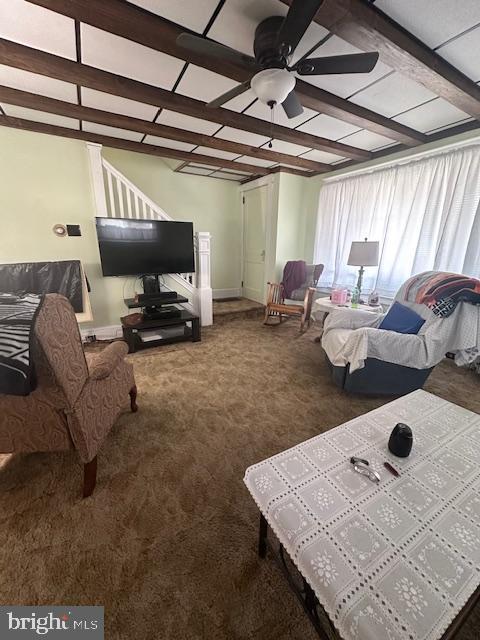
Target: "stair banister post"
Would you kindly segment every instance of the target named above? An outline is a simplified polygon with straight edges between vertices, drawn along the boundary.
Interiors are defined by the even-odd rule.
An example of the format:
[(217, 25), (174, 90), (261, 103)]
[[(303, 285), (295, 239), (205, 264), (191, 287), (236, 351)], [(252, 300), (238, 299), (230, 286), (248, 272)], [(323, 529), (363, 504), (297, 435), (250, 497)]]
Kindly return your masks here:
[(193, 291), (193, 303), (195, 312), (199, 315), (202, 326), (210, 326), (213, 322), (212, 294), (211, 283), (211, 257), (210, 246), (211, 236), (209, 232), (195, 232), (196, 270), (195, 287)]
[(95, 143), (87, 142), (86, 145), (89, 156), (90, 170), (95, 207), (96, 216), (101, 217), (108, 217), (108, 212), (105, 191), (102, 160), (101, 150), (103, 145)]

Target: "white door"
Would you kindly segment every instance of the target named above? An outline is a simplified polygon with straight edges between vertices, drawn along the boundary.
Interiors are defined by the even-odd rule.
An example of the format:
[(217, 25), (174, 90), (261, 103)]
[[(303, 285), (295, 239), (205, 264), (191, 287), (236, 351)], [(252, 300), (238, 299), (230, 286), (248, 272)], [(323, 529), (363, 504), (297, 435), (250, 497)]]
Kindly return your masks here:
[(266, 219), (267, 218), (268, 186), (264, 185), (243, 192), (243, 225), (244, 230), (243, 265), (243, 296), (256, 302), (264, 303), (265, 278)]

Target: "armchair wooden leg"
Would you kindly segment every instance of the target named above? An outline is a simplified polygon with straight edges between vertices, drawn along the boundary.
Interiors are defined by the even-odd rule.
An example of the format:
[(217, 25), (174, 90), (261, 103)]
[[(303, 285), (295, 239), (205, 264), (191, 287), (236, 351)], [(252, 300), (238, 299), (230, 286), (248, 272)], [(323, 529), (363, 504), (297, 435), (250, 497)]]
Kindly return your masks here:
[(83, 498), (86, 498), (92, 495), (96, 484), (97, 464), (97, 458), (96, 456), (89, 462), (84, 464), (84, 477), (83, 494)]
[(133, 412), (137, 412), (138, 408), (138, 406), (136, 402), (137, 394), (137, 389), (136, 385), (134, 385), (129, 392), (130, 397), (131, 411)]

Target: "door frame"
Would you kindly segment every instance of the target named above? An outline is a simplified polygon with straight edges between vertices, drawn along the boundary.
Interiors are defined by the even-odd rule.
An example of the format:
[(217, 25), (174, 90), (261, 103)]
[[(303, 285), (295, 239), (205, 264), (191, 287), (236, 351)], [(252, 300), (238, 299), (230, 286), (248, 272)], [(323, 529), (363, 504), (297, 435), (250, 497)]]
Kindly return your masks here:
[(267, 286), (267, 282), (275, 280), (275, 264), (276, 246), (277, 218), (275, 214), (278, 207), (278, 188), (275, 188), (276, 184), (275, 176), (279, 174), (273, 174), (271, 175), (263, 176), (244, 185), (240, 186), (241, 233), (241, 274), (240, 289), (243, 297), (244, 256), (245, 226), (245, 215), (243, 198), (245, 193), (260, 187), (267, 187), (267, 204), (265, 226), (265, 259), (264, 280), (262, 294), (263, 301), (266, 302)]

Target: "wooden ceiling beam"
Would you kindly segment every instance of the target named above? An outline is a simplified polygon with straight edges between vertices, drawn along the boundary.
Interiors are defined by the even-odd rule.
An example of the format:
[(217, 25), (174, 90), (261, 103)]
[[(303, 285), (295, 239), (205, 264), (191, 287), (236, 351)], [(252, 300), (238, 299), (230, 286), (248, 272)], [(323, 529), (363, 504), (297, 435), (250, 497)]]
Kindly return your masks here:
[[(186, 61), (242, 83), (252, 76), (252, 70), (220, 59), (195, 53), (178, 46), (176, 42), (177, 36), (188, 30), (140, 8), (120, 0), (48, 0), (28, 0), (32, 3), (55, 11), (85, 23)], [(349, 123), (411, 146), (424, 142), (424, 134), (310, 84), (297, 79), (296, 90), (303, 105), (308, 108), (340, 119)]]
[(330, 165), (262, 148), (255, 147), (185, 130), (167, 126), (140, 119), (83, 106), (7, 87), (0, 85), (0, 103), (10, 104), (104, 125), (133, 131), (204, 147), (208, 147), (229, 152), (271, 161), (273, 163), (283, 163), (297, 166), (310, 171), (314, 171), (322, 173), (331, 171)]
[[(316, 22), (346, 41), (364, 51), (378, 51), (382, 61), (396, 71), (420, 84), (476, 119), (480, 119), (480, 87), (439, 55), (371, 3), (360, 0), (324, 0), (315, 18)], [(289, 6), (293, 0), (280, 0)], [(452, 2), (452, 12), (456, 9)]]
[(204, 102), (105, 71), (4, 39), (0, 39), (0, 63), (50, 77), (153, 105), (198, 118), (265, 136), (271, 134), (276, 139), (356, 159), (367, 159), (371, 157), (371, 152), (279, 125), (270, 125), (266, 121), (223, 108), (209, 109)]
[(170, 158), (198, 164), (204, 164), (231, 169), (237, 171), (250, 173), (254, 175), (268, 175), (270, 172), (268, 168), (261, 167), (254, 165), (217, 158), (213, 158), (209, 156), (162, 147), (83, 131), (7, 116), (0, 116), (0, 126), (2, 126), (86, 141), (96, 142), (105, 146), (166, 158)]

